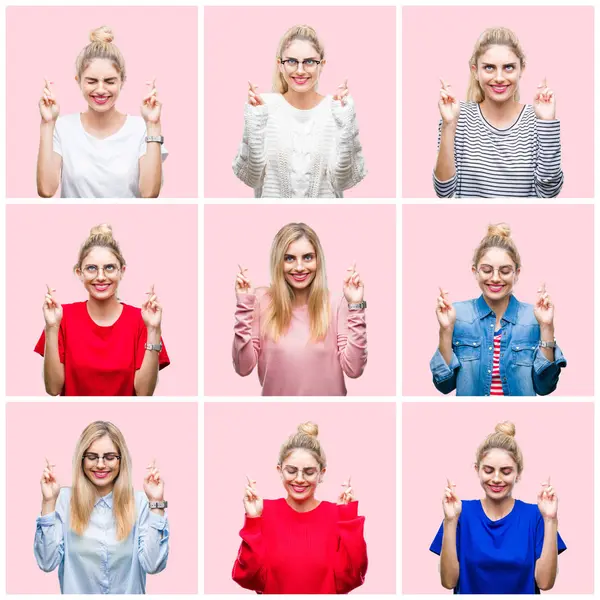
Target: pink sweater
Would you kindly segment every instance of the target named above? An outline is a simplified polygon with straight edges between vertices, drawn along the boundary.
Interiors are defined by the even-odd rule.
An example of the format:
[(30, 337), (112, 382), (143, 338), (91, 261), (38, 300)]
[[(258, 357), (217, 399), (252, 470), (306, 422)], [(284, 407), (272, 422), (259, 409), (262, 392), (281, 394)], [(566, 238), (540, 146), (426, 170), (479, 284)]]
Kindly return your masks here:
[(310, 326), (307, 306), (294, 308), (289, 331), (276, 342), (260, 334), (261, 319), (265, 319), (265, 312), (271, 299), (263, 288), (255, 294), (238, 294), (236, 307), (233, 349), (233, 362), (236, 372), (243, 377), (250, 374), (258, 362), (258, 373), (264, 396), (340, 396), (347, 395), (343, 373), (352, 378), (357, 378), (363, 373), (367, 359), (365, 309), (348, 311), (348, 304), (343, 296), (338, 306), (332, 304), (329, 329), (325, 339), (315, 343), (310, 338)]

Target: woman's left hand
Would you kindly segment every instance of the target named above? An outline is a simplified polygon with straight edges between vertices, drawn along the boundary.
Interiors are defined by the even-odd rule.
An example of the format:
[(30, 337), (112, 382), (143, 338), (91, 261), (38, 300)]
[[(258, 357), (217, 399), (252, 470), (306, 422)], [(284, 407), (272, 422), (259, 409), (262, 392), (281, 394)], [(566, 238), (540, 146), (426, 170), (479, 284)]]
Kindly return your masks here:
[(537, 502), (540, 512), (545, 519), (557, 519), (558, 503), (558, 498), (550, 482), (550, 475), (546, 482), (541, 483), (542, 487), (537, 497)]
[(338, 86), (338, 90), (333, 97), (333, 101), (340, 101), (341, 105), (345, 106), (347, 102), (347, 97), (349, 93), (348, 84), (348, 79), (346, 79), (342, 85)]
[(153, 459), (152, 463), (147, 468), (148, 472), (144, 479), (144, 491), (149, 501), (164, 501), (164, 483), (160, 475), (160, 471), (156, 466), (156, 459)]
[(346, 299), (349, 303), (359, 303), (363, 301), (364, 293), (364, 286), (359, 274), (356, 270), (356, 264), (346, 270), (350, 272), (344, 280), (343, 292)]
[(146, 85), (150, 86), (150, 91), (144, 98), (141, 107), (141, 114), (145, 122), (151, 124), (156, 124), (160, 123), (160, 118), (162, 105), (157, 98), (157, 90), (155, 86), (155, 78), (151, 82), (147, 82)]
[(154, 284), (152, 284), (150, 292), (147, 292), (148, 298), (141, 308), (141, 314), (145, 325), (149, 328), (160, 328), (162, 317), (162, 308), (156, 295), (154, 289)]
[(349, 477), (347, 482), (342, 483), (343, 491), (340, 493), (337, 504), (340, 505), (345, 505), (355, 501), (353, 490), (351, 486), (351, 477)]
[(556, 112), (556, 100), (553, 91), (547, 87), (546, 77), (538, 87), (533, 104), (536, 117), (541, 120), (554, 120)]
[(554, 315), (554, 306), (549, 295), (546, 290), (546, 286), (544, 282), (538, 290), (538, 298), (534, 306), (534, 314), (540, 326), (548, 326), (553, 325)]

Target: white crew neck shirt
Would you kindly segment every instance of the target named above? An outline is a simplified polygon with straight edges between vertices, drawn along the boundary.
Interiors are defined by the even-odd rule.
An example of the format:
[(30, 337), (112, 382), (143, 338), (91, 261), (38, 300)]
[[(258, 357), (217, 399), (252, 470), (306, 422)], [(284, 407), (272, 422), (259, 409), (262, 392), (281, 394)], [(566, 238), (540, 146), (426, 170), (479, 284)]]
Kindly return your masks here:
[[(53, 150), (62, 157), (61, 188), (61, 198), (140, 198), (139, 181), (139, 160), (146, 152), (146, 125), (143, 117), (127, 115), (124, 125), (115, 133), (103, 139), (99, 139), (85, 131), (79, 112), (59, 117), (56, 122), (53, 139)], [(161, 153), (163, 162), (169, 154), (163, 143)]]

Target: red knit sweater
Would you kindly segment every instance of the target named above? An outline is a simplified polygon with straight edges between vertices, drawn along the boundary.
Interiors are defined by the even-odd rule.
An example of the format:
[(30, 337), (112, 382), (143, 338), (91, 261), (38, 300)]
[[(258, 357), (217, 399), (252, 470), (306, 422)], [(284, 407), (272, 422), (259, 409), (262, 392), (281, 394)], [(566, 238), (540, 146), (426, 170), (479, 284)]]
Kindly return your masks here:
[(365, 517), (358, 517), (358, 502), (338, 506), (330, 502), (322, 501), (314, 510), (303, 513), (294, 511), (283, 498), (276, 500), (265, 500), (262, 516), (255, 518), (246, 517), (244, 527), (239, 533), (243, 540), (233, 568), (232, 577), (240, 586), (260, 593), (279, 594), (341, 594), (349, 592), (363, 583), (367, 567), (366, 545), (363, 534)]

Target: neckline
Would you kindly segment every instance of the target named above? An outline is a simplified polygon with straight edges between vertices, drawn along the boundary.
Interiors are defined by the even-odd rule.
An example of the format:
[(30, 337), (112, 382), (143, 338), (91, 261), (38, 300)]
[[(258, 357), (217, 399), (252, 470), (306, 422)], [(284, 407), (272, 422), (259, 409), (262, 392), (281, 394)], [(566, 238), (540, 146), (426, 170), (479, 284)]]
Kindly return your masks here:
[(493, 131), (500, 134), (506, 134), (511, 130), (518, 125), (521, 120), (527, 105), (523, 105), (520, 112), (515, 120), (512, 124), (505, 128), (498, 128), (491, 124), (485, 117), (481, 109), (481, 104), (477, 102), (477, 107), (478, 113), (483, 123)]
[(495, 520), (491, 519), (487, 514), (484, 509), (482, 500), (481, 499), (477, 501), (481, 511), (481, 512), (486, 521), (491, 524), (496, 525), (500, 524), (506, 520), (514, 514), (515, 512), (518, 500), (514, 499), (513, 505), (510, 511), (505, 515), (499, 519)]
[(89, 312), (88, 305), (88, 301), (85, 301), (84, 304), (85, 313), (92, 324), (96, 327), (102, 329), (109, 329), (115, 326), (119, 321), (122, 317), (125, 310), (125, 303), (119, 302), (121, 308), (121, 312), (115, 321), (110, 325), (98, 325), (92, 317)]
[(312, 107), (307, 109), (300, 109), (294, 106), (285, 98), (284, 94), (279, 94), (284, 105), (288, 107), (293, 111), (304, 114), (307, 114), (320, 108), (325, 104), (326, 100), (330, 97), (327, 95), (322, 98), (319, 103)]
[(118, 130), (106, 137), (101, 138), (94, 135), (90, 133), (86, 130), (82, 120), (83, 113), (79, 113), (78, 121), (81, 128), (84, 134), (97, 141), (102, 142), (110, 139), (116, 136), (125, 130), (126, 127), (129, 122), (130, 118), (130, 114), (125, 114), (125, 120), (122, 126)]
[(312, 509), (308, 511), (298, 511), (293, 508), (287, 501), (286, 498), (282, 498), (282, 500), (289, 511), (295, 515), (300, 515), (300, 516), (313, 514), (314, 513), (323, 505), (323, 501), (318, 501), (318, 504)]

